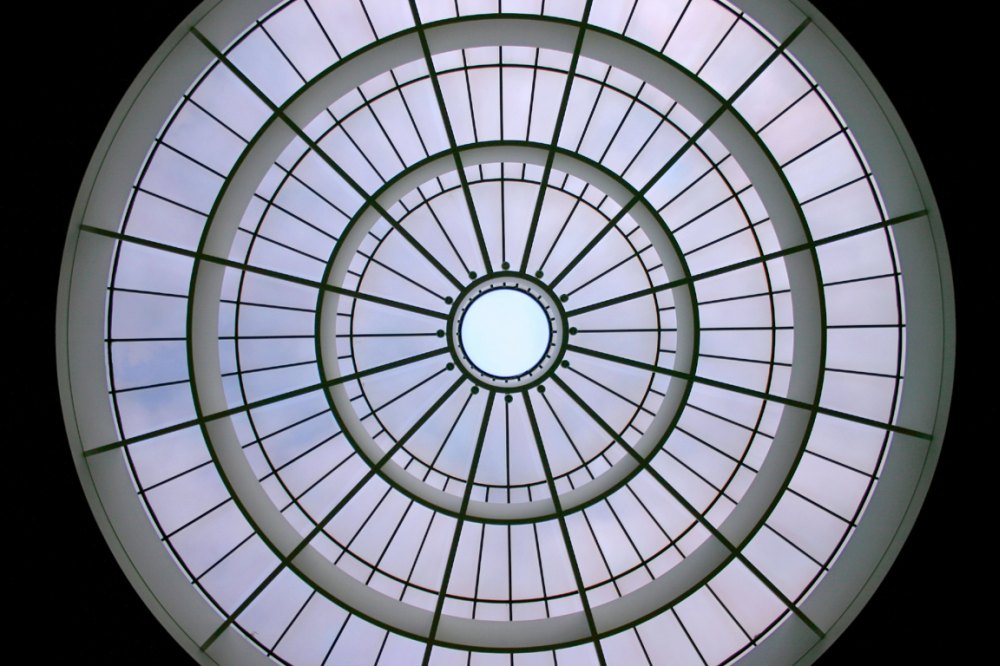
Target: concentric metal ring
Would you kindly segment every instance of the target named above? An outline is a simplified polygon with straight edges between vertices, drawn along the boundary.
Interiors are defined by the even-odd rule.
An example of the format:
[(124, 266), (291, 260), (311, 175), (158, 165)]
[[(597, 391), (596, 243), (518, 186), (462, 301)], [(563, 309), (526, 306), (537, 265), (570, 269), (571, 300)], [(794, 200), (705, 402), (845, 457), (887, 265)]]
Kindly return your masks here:
[[(450, 651), (589, 651), (601, 663), (609, 650), (643, 650), (651, 635), (676, 633), (675, 647), (722, 664), (759, 643), (820, 646), (840, 615), (840, 583), (822, 584), (827, 572), (865, 586), (871, 567), (864, 564), (888, 539), (849, 540), (853, 532), (889, 518), (922, 485), (898, 477), (902, 448), (934, 458), (935, 430), (923, 420), (940, 398), (932, 388), (902, 393), (902, 379), (949, 361), (903, 341), (904, 331), (932, 338), (939, 322), (914, 304), (936, 292), (916, 266), (932, 241), (923, 225), (936, 215), (915, 182), (875, 178), (899, 168), (859, 149), (878, 128), (854, 109), (845, 125), (827, 96), (852, 85), (835, 75), (816, 83), (801, 65), (826, 71), (825, 37), (786, 3), (756, 25), (725, 4), (706, 2), (730, 24), (698, 66), (695, 45), (711, 30), (688, 30), (683, 8), (661, 46), (654, 46), (637, 2), (626, 20), (599, 2), (575, 16), (474, 15), (407, 20), (381, 13), (370, 25), (381, 37), (343, 57), (328, 7), (288, 2), (236, 37), (245, 9), (227, 4), (191, 32), (192, 50), (211, 64), (173, 111), (145, 160), (121, 228), (109, 228), (101, 197), (87, 213), (84, 248), (112, 267), (106, 337), (80, 314), (79, 303), (103, 296), (103, 285), (75, 261), (74, 346), (103, 348), (106, 356), (75, 353), (74, 396), (83, 410), (106, 357), (113, 413), (83, 424), (80, 444), (94, 464), (125, 452), (107, 484), (134, 483), (171, 555), (142, 564), (160, 572), (175, 562), (199, 590), (170, 612), (204, 597), (223, 618), (199, 643), (200, 653), (236, 660), (234, 642), (248, 640), (284, 660), (319, 639), (297, 635), (299, 618), (348, 612), (366, 630), (422, 642), (424, 659)], [(483, 375), (464, 358), (454, 322), (481, 290), (507, 284), (533, 291), (552, 315), (554, 350), (535, 370), (510, 382)], [(531, 98), (564, 81), (551, 138), (531, 134), (547, 118), (545, 101), (530, 105), (524, 137), (505, 137), (503, 90), (524, 73), (532, 77)], [(326, 38), (337, 58), (320, 65), (295, 48), (286, 20)], [(495, 77), (499, 84), (499, 128), (489, 129), (473, 90)], [(292, 602), (299, 589), (308, 594), (277, 639), (260, 608)], [(182, 299), (184, 336), (172, 336), (169, 305), (146, 324), (135, 315), (166, 298)], [(506, 227), (509, 201), (536, 202), (528, 228)], [(503, 556), (508, 589), (480, 589), (481, 572)], [(260, 117), (234, 116), (219, 101), (238, 94)], [(513, 553), (521, 539), (535, 547), (537, 566), (522, 557), (515, 572)], [(454, 105), (464, 79), (472, 127)], [(861, 334), (883, 353), (873, 360), (856, 351)], [(113, 181), (145, 148), (126, 145), (137, 155), (101, 177)], [(856, 451), (837, 450), (847, 429)], [(168, 63), (186, 72), (190, 55)], [(573, 206), (560, 224), (559, 202)], [(588, 117), (568, 112), (587, 102)], [(430, 102), (414, 113), (410, 98)]]

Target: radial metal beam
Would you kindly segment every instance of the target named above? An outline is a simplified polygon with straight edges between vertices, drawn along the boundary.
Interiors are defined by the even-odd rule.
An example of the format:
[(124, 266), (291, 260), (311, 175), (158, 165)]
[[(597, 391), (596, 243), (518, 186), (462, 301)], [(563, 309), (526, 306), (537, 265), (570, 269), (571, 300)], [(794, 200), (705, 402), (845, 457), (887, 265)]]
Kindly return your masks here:
[(598, 351), (576, 345), (568, 345), (567, 350), (608, 361), (694, 382), (764, 400), (769, 401), (844, 420), (929, 441), (933, 435), (916, 430), (836, 410), (778, 395), (759, 391), (745, 387), (654, 365), (608, 353)]
[(84, 451), (83, 455), (87, 457), (158, 437), (219, 419), (228, 417), (344, 383), (390, 370), (448, 353), (446, 347), (388, 363), (272, 396), (186, 421)]
[(690, 276), (665, 283), (657, 286), (601, 301), (582, 307), (567, 311), (567, 317), (583, 314), (695, 282), (802, 252), (812, 251), (819, 247), (873, 231), (880, 230), (905, 222), (928, 216), (925, 209), (881, 221), (836, 234), (811, 242), (803, 243)]
[(410, 6), (413, 20), (416, 27), (421, 47), (448, 140), (450, 151), (453, 157), (457, 174), (460, 181), (472, 224), (484, 265), (486, 273), (493, 273), (493, 268), (471, 191), (458, 148), (457, 142), (440, 85), (439, 78), (436, 71), (424, 27), (420, 20), (419, 13), (415, 0), (410, 0)]
[(689, 513), (703, 527), (756, 577), (797, 617), (811, 630), (821, 638), (826, 635), (815, 623), (744, 555), (740, 547), (733, 544), (664, 477), (652, 466), (651, 462), (640, 454), (622, 438), (620, 434), (598, 415), (596, 411), (579, 396), (562, 380), (555, 374), (552, 379), (591, 419), (607, 433)]
[(557, 114), (550, 147), (546, 160), (530, 224), (520, 267), (520, 272), (526, 272), (550, 177), (558, 143), (568, 106), (588, 24), (593, 0), (587, 0), (583, 12), (578, 33), (567, 74), (563, 94)]
[(448, 315), (440, 312), (365, 293), (256, 266), (233, 260), (175, 246), (135, 236), (88, 225), (81, 225), (81, 230), (120, 241), (131, 243), (191, 258), (200, 261), (248, 272), (329, 292), (355, 299), (366, 301), (443, 320), (448, 319)]
[(278, 575), (286, 568), (294, 568), (293, 561), (309, 544), (350, 501), (406, 443), (452, 395), (465, 380), (460, 377), (422, 414), (408, 431), (377, 461), (369, 469), (365, 474), (292, 550), (281, 557), (281, 561), (271, 572), (241, 603), (208, 638), (201, 646), (202, 651), (207, 650), (236, 619), (244, 611), (249, 607)]
[(591, 637), (601, 666), (607, 664), (597, 629), (592, 609), (586, 593), (586, 589), (572, 542), (547, 455), (530, 397), (529, 390), (522, 393), (533, 436), (544, 472), (549, 491), (555, 510), (567, 553), (584, 611)]
[(550, 287), (554, 289), (575, 267), (611, 230), (634, 207), (644, 198), (646, 194), (725, 113), (730, 110), (735, 102), (749, 87), (791, 44), (812, 21), (807, 17), (765, 60), (719, 107), (685, 142), (648, 181), (621, 209), (566, 265), (563, 269), (550, 283)]
[(396, 230), (433, 266), (456, 288), (461, 289), (462, 285), (430, 252), (405, 229), (396, 220), (379, 202), (352, 177), (296, 123), (288, 116), (284, 109), (273, 102), (232, 62), (196, 28), (192, 27), (190, 32), (222, 63), (278, 117), (321, 159), (352, 189)]
[(462, 531), (465, 522), (477, 472), (496, 395), (493, 391), (489, 391), (487, 400), (473, 454), (465, 490), (463, 495), (450, 549), (433, 615), (432, 623), (428, 637), (422, 662), (424, 666), (429, 664), (447, 595), (447, 591), (456, 558)]

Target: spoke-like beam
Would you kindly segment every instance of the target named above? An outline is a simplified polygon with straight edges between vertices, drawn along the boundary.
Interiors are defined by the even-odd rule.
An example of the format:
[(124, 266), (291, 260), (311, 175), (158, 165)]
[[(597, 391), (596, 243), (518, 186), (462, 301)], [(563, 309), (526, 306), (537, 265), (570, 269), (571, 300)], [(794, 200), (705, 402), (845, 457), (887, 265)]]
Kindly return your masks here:
[(566, 265), (549, 285), (554, 289), (575, 267), (614, 227), (622, 219), (641, 201), (646, 194), (726, 112), (730, 110), (735, 102), (746, 90), (790, 45), (805, 29), (812, 20), (807, 17), (730, 96), (719, 107), (685, 142), (648, 181), (621, 209)]
[(457, 520), (450, 549), (434, 611), (432, 622), (425, 649), (423, 660), (423, 666), (428, 666), (433, 649), (436, 636), (447, 595), (447, 591), (456, 557), (474, 486), (474, 481), (477, 473), (489, 421), (492, 411), (496, 394), (491, 390), (488, 394), (479, 432), (473, 453), (470, 469)]
[(203, 416), (122, 440), (86, 450), (83, 455), (87, 457), (127, 446), (218, 419), (224, 418), (341, 384), (397, 368), (448, 353), (447, 347), (412, 356), (343, 376), (265, 398), (249, 403)]
[(552, 379), (589, 417), (609, 435), (649, 474), (700, 524), (756, 577), (797, 617), (822, 639), (825, 633), (790, 599), (771, 581), (726, 537), (700, 512), (661, 474), (654, 468), (650, 462), (640, 454), (630, 445), (588, 404), (557, 376), (553, 375)]
[(796, 245), (690, 276), (594, 303), (586, 306), (567, 311), (567, 317), (579, 315), (672, 289), (688, 284), (768, 262), (774, 260), (834, 243), (873, 231), (883, 229), (912, 220), (926, 217), (928, 211), (920, 210), (829, 236), (816, 241)]
[(567, 73), (563, 94), (557, 114), (550, 147), (546, 160), (530, 224), (520, 267), (520, 272), (526, 272), (543, 205), (562, 128), (566, 114), (587, 28), (593, 0), (587, 0), (583, 12), (578, 33), (569, 67)]
[(251, 80), (196, 28), (192, 27), (191, 32), (199, 41), (271, 110), (272, 114), (279, 118), (321, 159), (353, 190), (384, 219), (457, 289), (461, 289), (463, 285), (435, 258), (433, 254), (418, 241), (366, 190), (353, 178), (295, 122), (287, 114), (284, 108), (277, 105), (266, 96)]
[(523, 395), (525, 406), (533, 436), (556, 514), (573, 574), (584, 611), (590, 633), (600, 664), (606, 666), (606, 661), (580, 569), (559, 497), (542, 437), (528, 390)]
[(328, 524), (406, 443), (451, 396), (465, 380), (461, 376), (444, 392), (442, 396), (421, 415), (414, 424), (366, 473), (291, 551), (282, 557), (280, 562), (272, 571), (244, 600), (209, 637), (201, 646), (202, 651), (207, 650), (236, 619), (267, 587), (286, 567), (294, 569), (293, 561)]
[(366, 301), (443, 320), (448, 318), (447, 314), (397, 301), (289, 274), (260, 267), (194, 250), (190, 250), (143, 238), (88, 225), (81, 225), (81, 230), (117, 240), (147, 247), (191, 258), (205, 262), (252, 273), (279, 280), (326, 291), (359, 300)]
[(932, 439), (931, 434), (865, 417), (778, 395), (764, 392), (729, 383), (658, 366), (608, 353), (568, 344), (567, 350), (619, 364), (673, 377), (756, 398), (781, 404), (888, 431), (926, 440)]
[[(418, 10), (415, 0), (410, 0), (410, 6), (413, 20), (416, 28), (426, 65), (449, 143), (449, 148), (454, 160), (456, 169), (467, 205), (471, 221), (485, 268), (486, 273), (492, 273), (493, 269), (469, 184), (458, 148), (457, 142), (434, 65), (425, 29), (420, 19)], [(475, 113), (471, 108), (469, 113)]]

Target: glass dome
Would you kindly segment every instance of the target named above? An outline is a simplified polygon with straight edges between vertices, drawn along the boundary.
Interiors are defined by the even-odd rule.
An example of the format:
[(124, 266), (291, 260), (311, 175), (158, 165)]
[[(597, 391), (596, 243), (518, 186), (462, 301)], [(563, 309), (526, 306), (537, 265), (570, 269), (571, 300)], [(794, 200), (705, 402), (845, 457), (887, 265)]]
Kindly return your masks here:
[[(950, 382), (948, 269), (934, 203), (910, 144), (893, 136), (894, 126), (821, 17), (788, 3), (650, 2), (484, 3), (378, 5), (300, 0), (268, 8), (239, 2), (200, 7), (168, 41), (129, 108), (115, 119), (70, 245), (63, 279), (64, 399), (99, 521), (109, 525), (168, 625), (196, 658), (221, 661), (489, 663), (511, 652), (514, 663), (671, 661), (715, 663), (811, 659), (843, 629), (898, 535), (922, 497), (940, 442)], [(460, 325), (481, 299), (514, 289), (547, 314), (550, 342), (542, 360), (510, 376), (465, 353)]]

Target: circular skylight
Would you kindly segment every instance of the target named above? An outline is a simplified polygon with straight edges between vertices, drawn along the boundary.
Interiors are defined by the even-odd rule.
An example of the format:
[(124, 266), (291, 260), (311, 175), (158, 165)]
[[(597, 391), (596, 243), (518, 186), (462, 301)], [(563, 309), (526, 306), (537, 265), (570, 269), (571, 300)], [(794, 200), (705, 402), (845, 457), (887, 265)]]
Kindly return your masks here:
[(539, 302), (524, 292), (514, 288), (496, 288), (481, 295), (471, 302), (461, 319), (460, 336), (462, 347), (472, 363), (483, 371), (497, 377), (514, 377), (524, 375), (541, 362), (551, 345), (550, 339), (552, 331), (546, 311)]
[(814, 660), (858, 612), (914, 518), (939, 452), (951, 382), (953, 318), (937, 210), (912, 148), (874, 85), (822, 18), (800, 3), (632, 0), (397, 2), (302, 0), (261, 4), (226, 0), (201, 6), (169, 40), (115, 119), (84, 191), (81, 217), (70, 233), (61, 294), (61, 372), (73, 447), (96, 514), (143, 585), (140, 593), (195, 658), (206, 663), (660, 664), (789, 663)]

